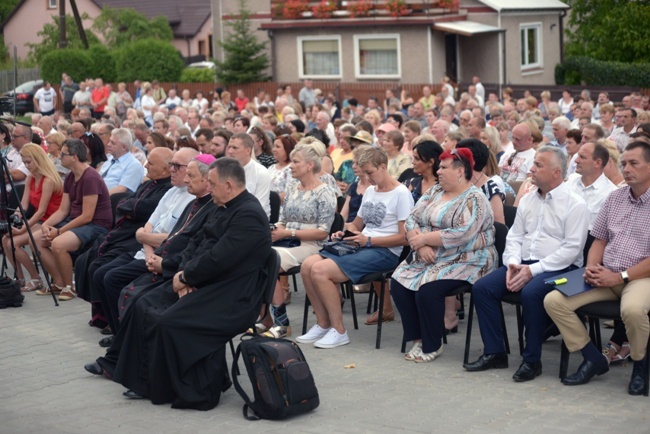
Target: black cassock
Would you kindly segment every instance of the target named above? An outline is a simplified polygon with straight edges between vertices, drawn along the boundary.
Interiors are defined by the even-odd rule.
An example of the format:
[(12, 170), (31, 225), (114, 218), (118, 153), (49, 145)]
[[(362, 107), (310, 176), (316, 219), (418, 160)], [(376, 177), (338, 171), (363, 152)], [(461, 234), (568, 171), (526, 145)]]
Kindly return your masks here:
[(141, 247), (135, 236), (136, 230), (145, 225), (156, 208), (164, 194), (172, 187), (171, 176), (163, 179), (152, 181), (148, 181), (140, 185), (133, 195), (120, 201), (116, 208), (116, 224), (106, 235), (99, 238), (93, 243), (91, 248), (76, 259), (75, 264), (75, 283), (79, 297), (91, 302), (100, 302), (100, 296), (96, 294), (92, 280), (92, 276), (97, 269), (124, 253), (138, 251)]
[(198, 234), (194, 236), (185, 251), (178, 270), (183, 270), (188, 286), (198, 289), (179, 299), (172, 289), (172, 281), (167, 281), (139, 298), (124, 316), (116, 339), (105, 356), (97, 360), (112, 378), (135, 392), (150, 399), (155, 404), (172, 403), (172, 407), (208, 410), (218, 405), (222, 389), (228, 381), (228, 369), (225, 357), (225, 348), (230, 339), (242, 332), (254, 322), (262, 305), (264, 290), (262, 283), (266, 278), (264, 265), (272, 251), (268, 219), (256, 197), (245, 191), (220, 209)]

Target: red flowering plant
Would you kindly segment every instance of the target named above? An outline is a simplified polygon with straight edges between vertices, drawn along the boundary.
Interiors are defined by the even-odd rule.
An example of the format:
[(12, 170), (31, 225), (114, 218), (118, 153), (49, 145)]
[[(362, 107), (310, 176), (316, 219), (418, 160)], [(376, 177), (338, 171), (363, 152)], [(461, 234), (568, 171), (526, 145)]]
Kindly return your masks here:
[(386, 4), (386, 8), (392, 17), (396, 17), (403, 16), (408, 14), (408, 9), (405, 0), (389, 0)]
[(458, 10), (459, 8), (460, 0), (438, 0), (437, 3), (438, 7), (450, 10)]
[(370, 11), (373, 7), (372, 0), (360, 0), (358, 1), (353, 1), (347, 4), (347, 8), (352, 18), (359, 17), (364, 17), (368, 16)]
[(332, 12), (337, 10), (337, 5), (334, 1), (322, 0), (316, 6), (312, 7), (312, 11), (315, 17), (319, 19), (324, 19), (331, 18)]
[(282, 14), (285, 18), (290, 19), (297, 19), (301, 17), (302, 13), (308, 10), (308, 5), (307, 0), (287, 0), (282, 10)]

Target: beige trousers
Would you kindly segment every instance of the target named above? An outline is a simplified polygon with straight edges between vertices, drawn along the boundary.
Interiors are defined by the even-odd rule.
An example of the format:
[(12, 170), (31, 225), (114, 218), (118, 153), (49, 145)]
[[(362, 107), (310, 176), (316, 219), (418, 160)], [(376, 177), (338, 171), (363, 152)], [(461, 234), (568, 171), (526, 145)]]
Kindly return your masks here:
[(590, 303), (601, 301), (621, 301), (621, 316), (625, 325), (630, 347), (632, 360), (639, 361), (645, 357), (650, 331), (650, 322), (648, 316), (650, 309), (650, 278), (633, 280), (626, 285), (621, 284), (613, 287), (600, 287), (571, 297), (567, 297), (557, 290), (551, 292), (544, 298), (544, 305), (547, 312), (558, 327), (569, 351), (573, 352), (583, 349), (590, 341), (587, 331), (575, 312), (579, 308)]

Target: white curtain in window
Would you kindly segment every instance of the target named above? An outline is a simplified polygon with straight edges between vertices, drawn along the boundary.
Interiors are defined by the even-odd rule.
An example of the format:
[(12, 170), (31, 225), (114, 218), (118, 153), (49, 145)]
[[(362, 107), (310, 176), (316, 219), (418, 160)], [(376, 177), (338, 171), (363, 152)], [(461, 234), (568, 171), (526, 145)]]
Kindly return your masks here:
[(359, 42), (359, 71), (361, 75), (398, 75), (398, 66), (397, 39), (361, 39)]
[(303, 73), (306, 75), (340, 75), (338, 44), (338, 40), (317, 40), (313, 41), (302, 41), (303, 55)]

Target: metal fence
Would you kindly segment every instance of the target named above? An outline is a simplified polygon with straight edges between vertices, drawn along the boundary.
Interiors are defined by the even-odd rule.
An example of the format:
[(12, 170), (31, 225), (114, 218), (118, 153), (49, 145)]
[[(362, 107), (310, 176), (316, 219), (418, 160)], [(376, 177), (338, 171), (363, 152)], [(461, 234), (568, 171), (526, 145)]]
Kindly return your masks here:
[[(22, 68), (17, 70), (17, 82), (15, 83), (15, 87), (27, 81), (36, 80), (40, 79), (40, 68)], [(10, 90), (14, 90), (14, 72), (12, 68), (12, 70), (0, 70), (0, 94)]]

